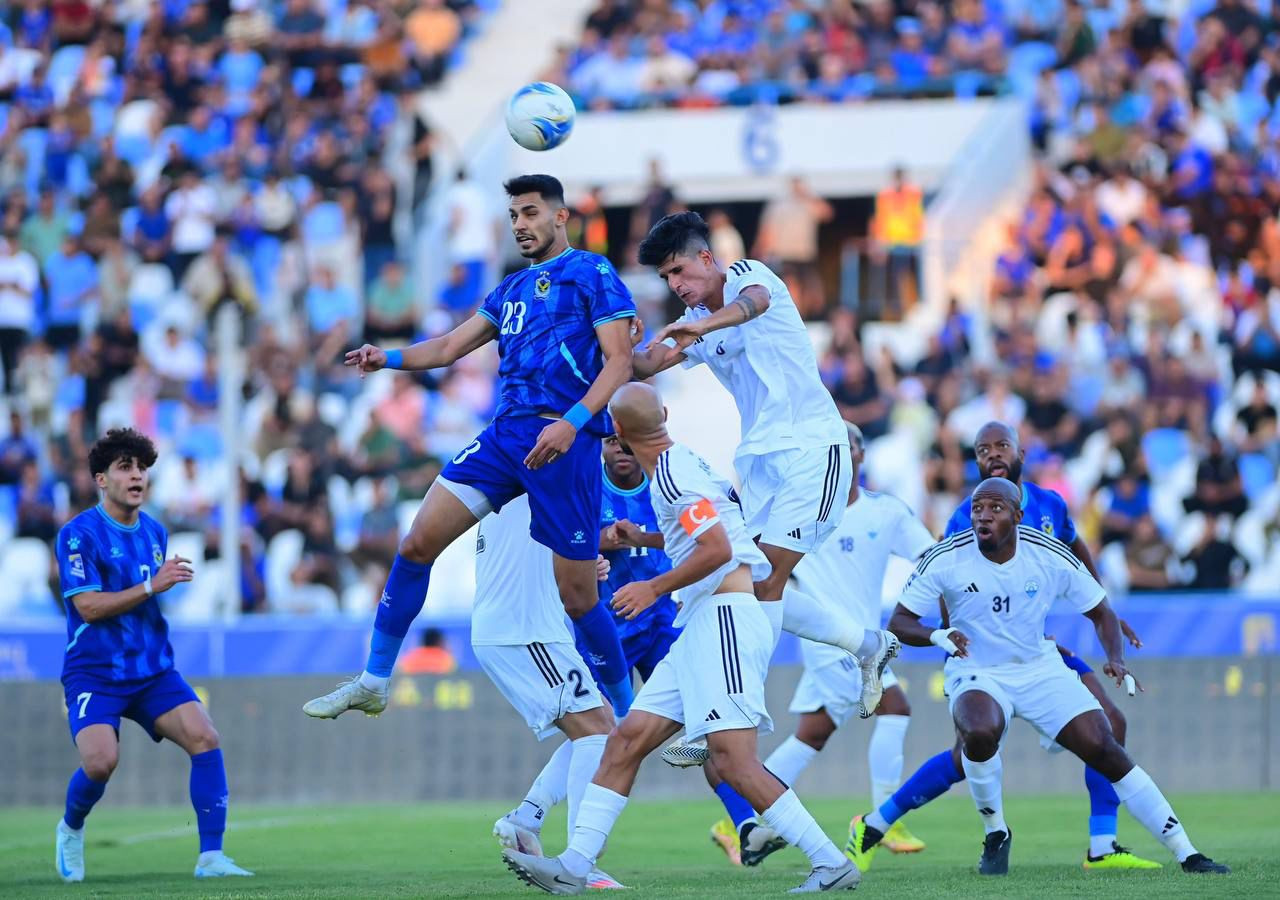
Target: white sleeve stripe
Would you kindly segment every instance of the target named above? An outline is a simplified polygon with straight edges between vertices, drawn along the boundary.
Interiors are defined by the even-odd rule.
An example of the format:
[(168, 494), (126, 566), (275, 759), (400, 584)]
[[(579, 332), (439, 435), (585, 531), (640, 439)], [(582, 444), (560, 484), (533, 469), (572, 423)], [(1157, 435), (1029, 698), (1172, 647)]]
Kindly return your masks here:
[(665, 453), (659, 458), (655, 473), (655, 480), (663, 497), (668, 503), (675, 504), (679, 498), (680, 493), (669, 471), (669, 456)]

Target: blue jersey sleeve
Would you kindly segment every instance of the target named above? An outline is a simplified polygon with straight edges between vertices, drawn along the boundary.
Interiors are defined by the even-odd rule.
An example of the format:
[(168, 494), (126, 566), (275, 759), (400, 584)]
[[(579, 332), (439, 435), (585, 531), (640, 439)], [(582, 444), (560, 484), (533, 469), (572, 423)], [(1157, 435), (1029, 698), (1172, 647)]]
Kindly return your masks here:
[(588, 312), (593, 328), (613, 320), (636, 317), (636, 308), (630, 292), (622, 282), (612, 265), (600, 256), (592, 271), (592, 275), (586, 279)]
[(85, 592), (103, 590), (103, 580), (98, 565), (92, 535), (80, 528), (70, 525), (62, 529), (57, 538), (56, 554), (62, 595), (66, 600)]
[(970, 501), (967, 497), (949, 519), (943, 534), (944, 539), (954, 534), (972, 527)]
[(1077, 530), (1065, 501), (1057, 492), (1050, 490), (1045, 491), (1051, 498), (1060, 527), (1058, 527), (1056, 537), (1065, 544), (1072, 544), (1077, 538)]
[(500, 327), (502, 310), (501, 285), (489, 293), (477, 311), (477, 314), (482, 316), (492, 322), (496, 327)]

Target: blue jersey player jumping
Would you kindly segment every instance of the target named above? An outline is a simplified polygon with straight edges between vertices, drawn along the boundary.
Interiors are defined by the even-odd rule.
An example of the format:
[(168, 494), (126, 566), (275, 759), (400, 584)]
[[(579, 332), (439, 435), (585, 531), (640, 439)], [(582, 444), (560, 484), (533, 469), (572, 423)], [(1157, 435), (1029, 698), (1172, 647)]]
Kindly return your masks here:
[(89, 468), (102, 494), (100, 504), (74, 517), (58, 532), (56, 550), (62, 596), (66, 602), (68, 639), (62, 675), (70, 731), (82, 762), (68, 784), (65, 812), (56, 829), (56, 867), (65, 882), (84, 881), (84, 820), (103, 794), (119, 757), (119, 729), (122, 717), (134, 720), (157, 742), (167, 737), (191, 756), (190, 796), (196, 815), (200, 851), (194, 873), (196, 877), (250, 876), (221, 851), (227, 816), (228, 787), (218, 734), (196, 694), (174, 667), (174, 656), (157, 596), (194, 576), (189, 561), (177, 556), (167, 559), (167, 530), (141, 509), (157, 452), (149, 438), (131, 429), (112, 429), (89, 452)]
[[(664, 542), (650, 499), (648, 478), (634, 457), (625, 450), (616, 435), (609, 435), (603, 442), (603, 499), (600, 518), (600, 550), (610, 564), (607, 580), (598, 585), (602, 600), (610, 604), (614, 591), (628, 583), (649, 580), (671, 569), (671, 563), (664, 550)], [(675, 601), (667, 594), (632, 620), (618, 615), (615, 620), (629, 669), (647, 680), (657, 663), (661, 661), (680, 632), (673, 624), (677, 611)], [(594, 668), (595, 661), (580, 633), (578, 639), (579, 650)]]
[[(1000, 422), (989, 422), (979, 430), (974, 443), (976, 461), (982, 479), (1001, 477), (1020, 487), (1022, 522), (1066, 543), (1095, 579), (1099, 578), (1086, 543), (1078, 534), (1065, 502), (1058, 493), (1021, 480), (1024, 453), (1015, 430)], [(904, 814), (931, 801), (965, 778), (959, 756), (960, 743), (930, 758), (877, 811), (853, 818), (846, 852), (865, 870), (870, 864), (874, 850), (886, 830)], [(1083, 864), (1086, 869), (1159, 869), (1160, 864), (1137, 856), (1117, 843), (1117, 820), (1120, 801), (1109, 779), (1089, 766), (1085, 768), (1085, 783), (1090, 796), (1091, 812), (1089, 819), (1090, 847)], [(1102, 684), (1086, 662), (1060, 647), (1064, 663), (1079, 674), (1083, 683), (1098, 700), (1108, 718), (1117, 741), (1123, 746), (1127, 724), (1123, 714), (1107, 696)], [(944, 538), (971, 527), (971, 498), (966, 498), (949, 519)], [(1137, 648), (1142, 644), (1127, 623), (1120, 619), (1124, 636)]]
[(634, 301), (606, 258), (569, 247), (566, 228), (569, 216), (560, 182), (547, 174), (516, 177), (505, 184), (514, 239), (530, 266), (508, 277), (485, 299), (477, 314), (444, 336), (389, 352), (367, 344), (347, 354), (346, 361), (363, 375), (383, 368), (421, 370), (444, 367), (495, 339), (499, 344), (501, 391), (494, 421), (448, 464), (430, 488), (392, 565), (377, 611), (366, 670), (328, 695), (308, 702), (302, 709), (312, 717), (333, 718), (352, 708), (377, 716), (387, 705), (389, 677), (409, 626), (424, 604), (432, 567), (439, 554), (483, 517), (523, 493), (529, 497), (532, 538), (552, 550), (554, 571), (562, 602), (593, 656), (600, 658), (603, 684), (619, 716), (625, 714), (632, 698), (630, 680), (612, 612), (598, 597), (596, 583), (601, 493), (600, 442), (607, 430), (604, 408), (616, 389), (631, 378)]

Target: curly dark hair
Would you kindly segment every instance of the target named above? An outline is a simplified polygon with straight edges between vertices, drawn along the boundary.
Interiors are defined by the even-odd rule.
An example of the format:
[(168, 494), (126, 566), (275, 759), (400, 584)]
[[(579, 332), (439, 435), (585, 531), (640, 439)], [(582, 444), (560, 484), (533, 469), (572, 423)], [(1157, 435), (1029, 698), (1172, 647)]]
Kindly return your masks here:
[(94, 444), (89, 453), (89, 465), (92, 476), (106, 472), (113, 463), (119, 460), (133, 460), (143, 469), (150, 469), (157, 461), (157, 451), (151, 439), (145, 435), (131, 428), (118, 428), (110, 430)]
[(639, 245), (638, 256), (640, 264), (648, 266), (658, 266), (674, 255), (681, 254), (693, 255), (704, 249), (709, 249), (710, 239), (709, 227), (698, 212), (686, 211), (666, 216), (656, 223)]
[(513, 197), (529, 193), (537, 193), (545, 200), (559, 206), (565, 205), (564, 189), (560, 181), (553, 176), (544, 174), (532, 174), (514, 177), (504, 183), (504, 188), (509, 197)]

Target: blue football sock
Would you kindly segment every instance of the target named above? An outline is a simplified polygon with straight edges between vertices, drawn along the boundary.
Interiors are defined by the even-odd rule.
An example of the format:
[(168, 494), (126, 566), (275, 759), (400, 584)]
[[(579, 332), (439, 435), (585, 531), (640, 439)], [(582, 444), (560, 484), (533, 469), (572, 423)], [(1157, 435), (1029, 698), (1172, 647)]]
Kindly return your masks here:
[(740, 830), (744, 822), (755, 817), (756, 813), (749, 803), (726, 782), (721, 782), (714, 790), (734, 824), (736, 830)]
[(199, 836), (200, 853), (222, 850), (222, 840), (226, 825), (228, 798), (228, 787), (221, 749), (214, 749), (191, 756), (191, 770), (189, 786), (190, 798), (196, 813)]
[(1113, 785), (1100, 773), (1090, 767), (1085, 767), (1085, 782), (1090, 798), (1089, 832), (1091, 836), (1096, 835), (1113, 836), (1117, 834), (1119, 799)]
[(613, 703), (617, 715), (624, 716), (632, 699), (630, 671), (616, 627), (614, 614), (604, 601), (601, 601), (583, 616), (574, 620), (574, 624), (581, 636), (590, 654), (592, 663), (602, 684)]
[(77, 830), (83, 827), (85, 818), (104, 793), (106, 788), (106, 782), (97, 782), (90, 779), (79, 767), (73, 774), (67, 787), (64, 820), (69, 828)]
[(878, 811), (890, 826), (908, 812), (924, 805), (945, 793), (952, 785), (964, 780), (964, 772), (957, 769), (952, 754), (952, 750), (948, 749), (934, 756), (921, 765), (893, 795), (881, 805)]
[(401, 646), (410, 626), (424, 605), (432, 566), (407, 560), (397, 554), (392, 566), (376, 613), (374, 628), (366, 670), (372, 675), (387, 677), (391, 675)]

